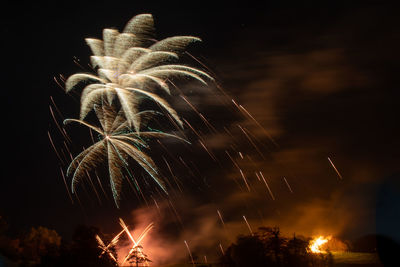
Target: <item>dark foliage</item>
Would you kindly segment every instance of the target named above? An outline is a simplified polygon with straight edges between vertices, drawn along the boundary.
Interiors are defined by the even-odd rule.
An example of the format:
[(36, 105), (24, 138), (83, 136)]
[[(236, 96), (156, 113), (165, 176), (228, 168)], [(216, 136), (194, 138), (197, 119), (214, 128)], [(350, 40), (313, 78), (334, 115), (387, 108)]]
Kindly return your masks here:
[(399, 251), (400, 253), (400, 244), (394, 240), (388, 237), (380, 235), (378, 235), (377, 238), (377, 251), (380, 259), (384, 266), (400, 266)]
[(99, 228), (81, 225), (77, 227), (73, 235), (72, 244), (63, 244), (60, 250), (60, 257), (56, 258), (56, 262), (52, 262), (48, 265), (44, 261), (42, 266), (72, 266), (78, 267), (82, 266), (91, 266), (104, 267), (115, 266), (112, 260), (106, 255), (102, 257), (99, 257), (101, 250), (98, 246), (97, 242), (95, 238), (96, 234), (100, 234)]
[[(99, 257), (101, 250), (98, 245), (94, 235), (99, 234), (100, 230), (94, 227), (89, 227), (81, 225), (76, 228), (71, 243), (62, 242), (61, 238), (56, 231), (42, 227), (32, 228), (28, 233), (24, 234), (17, 238), (11, 238), (0, 232), (0, 266), (6, 265), (4, 266), (21, 266), (48, 267), (52, 266), (63, 267), (70, 266), (78, 267), (83, 266), (110, 267), (115, 265), (112, 259), (106, 255)], [(0, 225), (4, 224), (0, 217)]]
[(223, 266), (228, 267), (262, 266), (283, 267), (295, 266), (300, 267), (318, 267), (333, 266), (333, 261), (331, 253), (323, 254), (319, 254), (309, 253), (307, 249), (308, 245), (308, 240), (294, 236), (293, 238), (289, 239), (281, 236), (279, 228), (261, 227), (258, 232), (253, 235), (247, 236), (240, 236), (235, 243), (229, 246), (221, 260)]

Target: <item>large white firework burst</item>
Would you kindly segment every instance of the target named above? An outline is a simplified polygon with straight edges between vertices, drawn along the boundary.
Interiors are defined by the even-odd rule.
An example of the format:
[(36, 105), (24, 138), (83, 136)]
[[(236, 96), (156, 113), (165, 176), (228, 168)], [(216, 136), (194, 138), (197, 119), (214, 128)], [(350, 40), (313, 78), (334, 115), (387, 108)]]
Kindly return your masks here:
[(140, 127), (140, 116), (138, 116), (138, 106), (140, 102), (140, 97), (145, 97), (154, 101), (164, 110), (168, 112), (182, 128), (182, 122), (177, 113), (164, 98), (157, 94), (160, 90), (170, 94), (170, 79), (174, 77), (189, 77), (206, 84), (206, 79), (213, 80), (211, 76), (199, 69), (181, 64), (171, 64), (179, 59), (179, 53), (184, 51), (187, 45), (201, 39), (191, 36), (175, 36), (158, 41), (154, 41), (154, 22), (151, 14), (141, 14), (132, 18), (121, 33), (114, 29), (103, 29), (103, 40), (89, 38), (85, 39), (93, 53), (91, 60), (93, 67), (97, 69), (98, 74), (78, 73), (69, 77), (66, 82), (66, 91), (70, 92), (78, 84), (83, 81), (90, 82), (83, 90), (81, 96), (81, 104), (80, 119), (83, 120), (96, 104), (100, 102), (103, 96), (107, 97), (110, 104), (114, 98), (118, 99), (128, 123), (138, 131)]

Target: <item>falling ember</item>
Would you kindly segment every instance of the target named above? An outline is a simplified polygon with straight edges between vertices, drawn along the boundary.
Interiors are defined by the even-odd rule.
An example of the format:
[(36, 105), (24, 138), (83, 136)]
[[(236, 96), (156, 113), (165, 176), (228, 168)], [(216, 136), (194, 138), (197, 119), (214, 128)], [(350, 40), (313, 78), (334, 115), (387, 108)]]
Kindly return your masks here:
[(249, 192), (251, 191), (246, 179), (245, 175), (244, 174), (240, 168), (239, 170), (240, 172), (242, 177)]
[(293, 193), (293, 191), (290, 185), (285, 177), (283, 177), (284, 180), (286, 185), (287, 185), (288, 188), (291, 193)]
[(217, 160), (213, 154), (214, 153), (211, 153), (203, 143), (204, 142), (201, 142), (200, 140), (198, 141), (205, 150), (214, 161), (217, 162)]
[(331, 165), (334, 169), (340, 179), (343, 179), (342, 176), (339, 172), (334, 164), (328, 156), (327, 158)]
[(185, 239), (184, 242), (188, 251), (191, 261), (193, 266), (195, 266), (194, 260), (191, 252), (187, 242)]
[(312, 239), (309, 244), (309, 250), (313, 253), (324, 253), (327, 251), (323, 250), (322, 251), (322, 246), (328, 242), (331, 238), (331, 236), (326, 237), (322, 236), (319, 236), (319, 237)]
[(206, 125), (210, 130), (211, 131), (215, 131), (213, 132), (218, 133), (218, 131), (214, 128), (216, 127), (213, 127), (205, 117), (200, 113), (199, 114), (199, 115)]
[(57, 156), (62, 163), (64, 163), (64, 162), (58, 152), (51, 137), (49, 130), (47, 133), (48, 133), (48, 136), (52, 146)]
[(219, 210), (217, 210), (217, 212), (223, 226), (225, 227), (225, 224), (221, 214)]
[(240, 169), (240, 167), (238, 165), (231, 156), (227, 150), (225, 150), (226, 153), (230, 159), (236, 167), (239, 171)]
[(51, 105), (49, 105), (49, 109), (53, 119), (56, 124), (57, 128), (58, 128), (62, 135), (67, 139), (66, 136), (64, 136), (64, 133), (56, 119), (54, 115), (53, 109), (52, 109)]
[(261, 182), (261, 180), (258, 174), (257, 173), (256, 171), (255, 174), (259, 181)]
[(54, 80), (60, 88), (64, 91), (65, 89), (58, 81), (56, 77), (53, 77)]
[(248, 222), (245, 216), (243, 214), (243, 218), (252, 236), (254, 235), (249, 223)]
[(66, 189), (67, 192), (70, 199), (72, 203), (73, 204), (74, 204), (73, 199), (68, 188), (64, 174), (64, 173), (61, 167), (60, 166), (61, 173)]
[(241, 105), (239, 105), (238, 109), (241, 110), (242, 110), (257, 124), (263, 131), (273, 144), (277, 147), (279, 147), (279, 146), (276, 142), (268, 133), (254, 117)]
[(270, 188), (263, 175), (261, 171), (259, 172), (264, 182), (264, 184), (265, 184), (272, 199), (273, 200), (275, 200), (275, 198)]
[(257, 146), (246, 131), (245, 130), (244, 128), (239, 125), (238, 126), (242, 131), (245, 135), (246, 137), (256, 150), (263, 159), (265, 159), (264, 155), (263, 154), (259, 149)]
[(220, 250), (221, 248), (222, 255), (225, 255), (221, 242), (219, 245)]

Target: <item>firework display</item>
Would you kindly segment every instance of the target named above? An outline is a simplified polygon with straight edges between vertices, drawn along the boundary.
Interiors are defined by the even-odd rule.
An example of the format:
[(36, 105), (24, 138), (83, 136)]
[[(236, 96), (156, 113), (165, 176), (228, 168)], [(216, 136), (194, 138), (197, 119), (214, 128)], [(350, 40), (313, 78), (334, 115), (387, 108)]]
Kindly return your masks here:
[[(161, 178), (154, 162), (142, 149), (150, 149), (145, 138), (171, 137), (186, 141), (177, 135), (165, 133), (159, 131), (142, 129), (153, 116), (161, 113), (154, 110), (140, 110), (140, 105), (143, 100), (150, 100), (155, 102), (166, 114), (173, 118), (178, 126), (183, 128), (183, 123), (176, 111), (163, 97), (162, 93), (170, 94), (171, 78), (176, 77), (189, 77), (207, 85), (206, 79), (213, 80), (211, 76), (197, 68), (179, 64), (172, 64), (179, 59), (179, 53), (183, 52), (187, 45), (201, 39), (190, 36), (179, 36), (171, 37), (158, 41), (154, 40), (154, 22), (151, 14), (142, 14), (136, 16), (129, 21), (122, 33), (112, 29), (103, 29), (103, 40), (89, 38), (85, 39), (94, 54), (91, 58), (92, 67), (97, 70), (97, 75), (85, 73), (78, 73), (71, 76), (65, 81), (65, 89), (67, 93), (78, 87), (82, 82), (86, 85), (81, 94), (80, 119), (66, 119), (63, 123), (77, 122), (88, 127), (100, 136), (98, 141), (83, 151), (73, 159), (67, 170), (67, 175), (72, 177), (72, 193), (79, 180), (103, 162), (107, 161), (110, 183), (115, 203), (118, 208), (119, 204), (121, 186), (124, 171), (133, 179), (134, 185), (138, 184), (130, 170), (127, 158), (133, 158), (153, 179), (164, 192), (168, 194), (165, 184)], [(100, 126), (93, 125), (85, 120), (92, 109), (96, 115)]]
[(0, 266), (94, 266), (98, 267), (133, 266), (175, 267), (204, 266), (236, 267), (259, 266), (299, 267), (320, 266), (381, 266), (400, 261), (396, 253), (400, 248), (400, 201), (398, 100), (400, 96), (396, 66), (399, 61), (398, 14), (390, 4), (324, 2), (308, 5), (292, 5), (279, 1), (241, 2), (237, 4), (171, 1), (70, 1), (64, 2), (28, 1), (22, 5), (16, 1), (7, 1), (3, 6), (2, 26), (5, 105), (3, 109), (6, 161), (1, 181), (0, 232)]
[[(100, 258), (104, 255), (108, 255), (117, 266), (121, 265), (122, 267), (128, 261), (133, 261), (137, 263), (139, 262), (148, 265), (149, 260), (143, 252), (143, 248), (140, 244), (141, 242), (146, 236), (150, 230), (154, 227), (154, 223), (150, 223), (142, 232), (139, 237), (135, 240), (127, 226), (124, 221), (120, 218), (120, 224), (123, 230), (113, 237), (113, 238), (107, 246), (104, 242), (97, 234), (96, 239), (98, 246), (102, 251), (99, 256)], [(119, 263), (116, 256), (111, 249), (116, 247), (120, 237), (124, 233), (127, 235), (132, 243), (132, 245), (129, 251), (122, 262), (123, 263)]]
[[(81, 95), (81, 107), (80, 118), (84, 119), (95, 104), (101, 102), (105, 96), (111, 104), (113, 98), (117, 98), (125, 114), (127, 120), (138, 132), (140, 127), (140, 116), (137, 116), (140, 98), (144, 96), (153, 100), (167, 111), (182, 128), (182, 122), (175, 110), (161, 97), (154, 92), (161, 90), (170, 95), (170, 88), (169, 79), (178, 76), (191, 77), (207, 85), (205, 78), (212, 80), (211, 76), (198, 69), (183, 65), (171, 64), (179, 59), (179, 53), (191, 42), (200, 41), (198, 37), (186, 36), (179, 36), (167, 38), (154, 43), (154, 35), (153, 19), (150, 14), (142, 14), (134, 17), (126, 26), (122, 33), (111, 29), (103, 29), (103, 40), (87, 38), (86, 41), (93, 53), (91, 57), (92, 68), (97, 68), (98, 75), (79, 73), (71, 76), (66, 80), (65, 88), (69, 93), (76, 85), (83, 81), (94, 81), (84, 88)], [(153, 44), (147, 47), (148, 43)]]
[[(91, 73), (75, 73), (67, 78), (60, 74), (60, 79), (65, 85), (54, 79), (72, 98), (78, 94), (80, 108), (78, 118), (64, 118), (51, 97), (50, 113), (64, 139), (64, 147), (58, 148), (49, 132), (48, 136), (57, 156), (66, 168), (66, 175), (63, 179), (72, 202), (73, 200), (65, 179), (70, 177), (72, 191), (82, 208), (77, 192), (78, 183), (86, 193), (85, 180), (92, 187), (100, 203), (96, 180), (104, 194), (108, 198), (99, 177), (107, 177), (116, 208), (120, 208), (122, 198), (126, 197), (124, 189), (125, 180), (147, 208), (145, 221), (151, 221), (165, 227), (175, 224), (179, 229), (175, 241), (180, 241), (180, 248), (168, 248), (172, 251), (180, 251), (186, 247), (188, 262), (195, 266), (200, 252), (205, 264), (216, 255), (229, 258), (229, 243), (233, 234), (245, 232), (254, 239), (260, 238), (260, 228), (265, 212), (273, 212), (280, 215), (279, 203), (283, 197), (274, 190), (283, 189), (289, 199), (295, 197), (299, 186), (284, 161), (278, 162), (279, 174), (266, 164), (280, 147), (276, 140), (267, 131), (252, 113), (256, 111), (245, 98), (239, 100), (225, 92), (215, 79), (216, 75), (206, 65), (187, 51), (189, 44), (201, 41), (195, 36), (175, 36), (156, 41), (153, 17), (149, 14), (140, 14), (131, 19), (121, 33), (114, 29), (103, 29), (103, 40), (91, 38), (85, 39), (93, 54), (90, 58)], [(161, 238), (153, 236), (144, 242), (140, 242), (153, 227), (153, 223), (148, 224), (138, 238), (134, 238), (124, 221), (120, 220), (121, 231), (109, 242), (104, 242), (97, 234), (96, 239), (101, 252), (100, 257), (105, 256), (117, 265), (133, 263), (148, 265), (150, 260), (144, 252), (142, 245), (146, 246), (150, 258), (154, 258), (157, 264), (167, 263), (170, 256), (163, 256), (165, 245)], [(73, 123), (79, 124), (89, 130), (91, 142), (74, 157), (67, 145), (74, 145), (74, 138), (65, 132), (66, 126)], [(213, 198), (214, 205), (206, 206), (204, 214), (194, 201), (185, 203), (188, 193), (195, 199), (197, 193), (201, 192), (203, 199)], [(161, 138), (177, 140), (181, 149), (171, 150), (161, 142)], [(204, 226), (195, 226), (189, 218), (196, 212), (203, 215), (200, 221), (205, 221)], [(226, 198), (217, 187), (223, 187), (230, 197), (227, 201), (235, 205), (234, 209), (225, 204)], [(130, 241), (129, 245), (119, 242), (121, 234), (125, 233)], [(329, 162), (341, 180), (343, 178), (329, 156)], [(314, 249), (311, 243), (307, 251), (319, 253), (320, 244)], [(57, 124), (57, 117), (63, 118), (64, 127)], [(208, 179), (219, 175), (224, 176), (226, 180)], [(83, 65), (75, 57), (74, 62), (83, 69)], [(161, 150), (152, 149), (153, 144), (160, 145)], [(193, 227), (191, 235), (185, 233), (187, 228)], [(196, 65), (190, 65), (191, 60), (196, 60)], [(156, 209), (157, 215), (152, 214), (151, 209)], [(237, 212), (236, 219), (231, 216)]]

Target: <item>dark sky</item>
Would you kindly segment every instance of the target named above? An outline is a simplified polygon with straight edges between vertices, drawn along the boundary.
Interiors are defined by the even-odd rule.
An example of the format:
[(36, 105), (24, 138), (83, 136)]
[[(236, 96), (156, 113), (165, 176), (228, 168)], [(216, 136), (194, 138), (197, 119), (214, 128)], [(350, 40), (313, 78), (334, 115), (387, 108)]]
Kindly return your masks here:
[[(189, 150), (173, 143), (174, 153), (183, 155), (199, 169), (199, 175), (193, 180), (184, 168), (176, 166), (186, 189), (182, 197), (185, 203), (176, 201), (184, 222), (195, 228), (196, 216), (204, 212), (206, 218), (215, 216), (215, 207), (220, 208), (232, 225), (243, 224), (244, 213), (254, 225), (270, 223), (279, 225), (287, 230), (315, 234), (315, 229), (350, 238), (378, 231), (400, 239), (394, 222), (399, 222), (399, 210), (394, 207), (399, 205), (399, 159), (398, 88), (399, 36), (397, 16), (393, 7), (372, 1), (353, 2), (337, 1), (333, 3), (296, 5), (283, 1), (248, 2), (220, 4), (190, 1), (181, 3), (134, 1), (114, 1), (108, 3), (58, 2), (46, 3), (3, 3), (2, 28), (3, 74), (6, 82), (1, 84), (3, 95), (3, 145), (5, 149), (0, 187), (0, 215), (5, 217), (14, 233), (41, 225), (55, 229), (67, 238), (78, 223), (95, 224), (109, 231), (114, 228), (119, 216), (128, 216), (133, 209), (142, 206), (134, 196), (126, 196), (120, 211), (115, 209), (112, 202), (104, 198), (101, 205), (89, 198), (83, 201), (83, 212), (79, 205), (70, 203), (60, 172), (60, 164), (50, 144), (47, 131), (54, 135), (57, 131), (49, 111), (51, 95), (65, 116), (76, 116), (80, 107), (74, 99), (64, 94), (52, 78), (61, 74), (68, 76), (81, 70), (73, 61), (75, 56), (85, 65), (89, 60), (90, 52), (83, 39), (87, 37), (101, 38), (102, 28), (113, 27), (121, 30), (127, 21), (136, 14), (153, 13), (159, 39), (176, 35), (192, 35), (202, 37), (203, 43), (193, 49), (193, 53), (209, 67), (218, 82), (231, 98), (244, 106), (280, 146), (275, 146), (260, 127), (235, 109), (234, 105), (220, 107), (212, 94), (193, 94), (191, 100), (219, 130), (220, 134), (207, 133), (202, 123), (191, 114), (194, 125), (207, 136), (207, 144), (221, 160), (221, 165), (214, 164), (196, 142)], [(227, 157), (225, 150), (232, 151), (232, 142), (241, 153), (251, 156), (253, 161), (240, 162), (246, 175), (254, 175), (254, 170), (262, 171), (268, 178), (276, 201), (239, 191), (232, 181), (241, 178)], [(237, 125), (244, 127), (252, 133), (264, 157), (249, 143)], [(333, 161), (343, 177), (339, 180), (327, 157)], [(234, 133), (234, 142), (223, 130), (223, 125)], [(282, 177), (289, 181), (294, 192), (290, 194)], [(253, 190), (259, 193), (262, 185), (254, 181)], [(76, 147), (88, 145), (77, 139)], [(239, 162), (239, 153), (232, 156)]]

